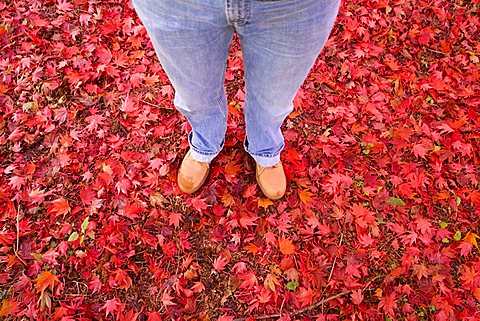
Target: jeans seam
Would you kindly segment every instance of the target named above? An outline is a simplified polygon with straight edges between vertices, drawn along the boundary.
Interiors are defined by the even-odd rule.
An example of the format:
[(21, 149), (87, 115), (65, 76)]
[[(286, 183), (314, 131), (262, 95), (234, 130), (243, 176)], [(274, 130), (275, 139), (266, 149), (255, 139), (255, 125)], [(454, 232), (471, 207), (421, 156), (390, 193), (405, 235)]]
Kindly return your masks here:
[(217, 107), (220, 111), (221, 112), (223, 117), (228, 117), (228, 106), (226, 112), (223, 108), (223, 103), (222, 98), (223, 92), (224, 91), (220, 90), (219, 94), (216, 99)]

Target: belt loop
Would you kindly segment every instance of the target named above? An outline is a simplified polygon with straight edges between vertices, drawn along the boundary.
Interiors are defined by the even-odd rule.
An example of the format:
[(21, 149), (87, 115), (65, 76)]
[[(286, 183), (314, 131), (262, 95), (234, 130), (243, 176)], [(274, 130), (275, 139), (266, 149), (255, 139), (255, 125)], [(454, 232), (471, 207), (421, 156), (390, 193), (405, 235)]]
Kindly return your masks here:
[(234, 26), (242, 25), (249, 21), (250, 17), (251, 8), (251, 0), (225, 0), (225, 9), (228, 23)]

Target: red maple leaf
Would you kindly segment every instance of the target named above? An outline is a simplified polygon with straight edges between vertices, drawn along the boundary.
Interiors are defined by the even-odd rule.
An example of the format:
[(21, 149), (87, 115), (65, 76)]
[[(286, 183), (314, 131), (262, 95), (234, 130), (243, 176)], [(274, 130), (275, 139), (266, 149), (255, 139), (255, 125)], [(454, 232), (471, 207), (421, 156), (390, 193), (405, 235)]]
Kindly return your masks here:
[(382, 310), (391, 316), (394, 316), (394, 311), (397, 307), (397, 297), (395, 292), (393, 292), (388, 295), (383, 296), (380, 298), (380, 302), (378, 304), (378, 308)]
[(244, 280), (243, 281), (240, 285), (240, 288), (248, 289), (252, 288), (257, 285), (258, 285), (258, 280), (255, 274), (256, 273), (250, 272), (245, 273), (238, 276), (240, 280)]
[(427, 150), (424, 145), (420, 144), (414, 144), (412, 150), (412, 152), (418, 160), (419, 157), (426, 159), (425, 158), (427, 152)]
[(198, 196), (191, 199), (191, 206), (195, 209), (201, 213), (208, 208), (209, 205), (205, 202), (207, 200), (204, 198), (200, 198), (200, 196)]
[(177, 228), (179, 227), (180, 221), (183, 221), (181, 213), (170, 212), (169, 215), (169, 225), (172, 225), (176, 227)]
[(213, 264), (214, 268), (219, 272), (223, 270), (225, 266), (229, 263), (229, 260), (226, 258), (222, 256), (218, 256), (214, 261)]
[(19, 311), (19, 304), (14, 297), (10, 299), (4, 299), (0, 307), (0, 317), (5, 317), (9, 315), (15, 315), (16, 312)]
[(161, 299), (162, 304), (166, 307), (170, 306), (174, 306), (177, 304), (172, 301), (175, 298), (168, 293), (169, 292), (164, 292)]
[(128, 275), (127, 271), (120, 269), (119, 269), (115, 271), (115, 281), (120, 289), (127, 289), (131, 287), (132, 285), (132, 280)]
[(314, 299), (314, 291), (310, 288), (308, 288), (300, 287), (299, 292), (300, 293), (296, 294), (297, 300), (301, 303), (301, 307), (307, 306), (312, 304)]
[(71, 211), (69, 204), (67, 200), (63, 198), (59, 198), (59, 199), (54, 200), (51, 205), (48, 209), (48, 214), (55, 216), (68, 214), (67, 213)]
[(117, 194), (124, 193), (122, 194), (127, 194), (127, 193), (131, 187), (131, 183), (129, 179), (127, 178), (122, 178), (122, 179), (118, 181), (115, 185), (115, 188), (117, 192)]
[(254, 226), (258, 224), (254, 222), (260, 218), (257, 216), (242, 216), (241, 218), (240, 216), (239, 222), (240, 226), (241, 226), (246, 229), (247, 229), (251, 226)]
[(57, 6), (58, 10), (63, 11), (71, 11), (73, 9), (73, 5), (70, 3), (66, 1), (57, 0), (59, 1), (58, 2)]
[(201, 282), (194, 282), (194, 284), (191, 289), (195, 293), (199, 293), (203, 291), (204, 289), (205, 291), (205, 285)]
[(148, 317), (147, 321), (161, 321), (163, 320), (162, 315), (158, 312), (147, 312)]
[(105, 304), (101, 308), (106, 310), (106, 316), (108, 317), (109, 314), (115, 315), (115, 312), (118, 312), (120, 307), (122, 303), (121, 302), (118, 298), (114, 298), (114, 299), (107, 300)]
[(350, 295), (351, 295), (352, 301), (355, 305), (358, 305), (363, 302), (364, 296), (361, 290), (359, 289), (355, 290), (353, 290)]
[[(125, 206), (124, 210), (123, 211), (123, 215), (133, 220), (139, 218), (141, 217), (138, 214), (143, 212), (145, 209), (136, 202), (129, 203), (129, 201)], [(121, 214), (122, 214), (122, 212), (118, 212)]]
[(352, 214), (355, 218), (355, 221), (359, 227), (366, 228), (375, 224), (376, 219), (373, 212), (369, 210), (361, 204), (354, 204), (352, 207)]

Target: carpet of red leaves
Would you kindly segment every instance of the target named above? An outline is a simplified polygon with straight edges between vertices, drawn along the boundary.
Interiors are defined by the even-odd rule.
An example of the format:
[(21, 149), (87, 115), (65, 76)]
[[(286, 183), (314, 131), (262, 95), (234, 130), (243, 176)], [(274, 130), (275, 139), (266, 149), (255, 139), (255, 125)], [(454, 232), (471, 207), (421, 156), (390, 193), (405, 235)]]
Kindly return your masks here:
[(181, 195), (175, 183), (176, 169), (187, 148), (187, 123), (172, 107), (173, 90), (131, 5), (125, 0), (9, 0), (0, 2), (0, 318), (6, 320), (261, 320), (480, 320), (480, 262), (479, 255), (480, 169), (480, 29), (478, 0), (344, 0), (334, 31), (295, 100), (295, 109), (284, 124), (287, 145), (283, 157), (289, 180), (289, 190), (283, 200), (274, 202), (264, 199), (255, 182), (252, 161), (243, 150), (244, 124), (242, 114), (244, 81), (238, 41), (232, 43), (226, 79), (230, 113), (226, 147), (215, 161), (207, 185), (196, 196)]

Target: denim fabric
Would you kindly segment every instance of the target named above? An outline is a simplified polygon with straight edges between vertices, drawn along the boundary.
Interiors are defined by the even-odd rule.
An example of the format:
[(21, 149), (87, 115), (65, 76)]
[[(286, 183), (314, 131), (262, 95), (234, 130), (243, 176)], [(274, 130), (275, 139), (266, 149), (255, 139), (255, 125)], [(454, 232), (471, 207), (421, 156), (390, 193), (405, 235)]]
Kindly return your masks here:
[(239, 35), (244, 64), (246, 89), (244, 109), (246, 128), (245, 148), (258, 164), (264, 167), (272, 166), (280, 160), (280, 153), (284, 147), (284, 139), (280, 128), (284, 120), (293, 109), (293, 99), (325, 43), (333, 26), (341, 0), (132, 0), (133, 4), (151, 39), (157, 55), (175, 90), (174, 105), (187, 119), (193, 128), (188, 137), (192, 157), (198, 161), (209, 162), (220, 152), (223, 146), (227, 122), (227, 105), (224, 82), (229, 47), (234, 31)]

